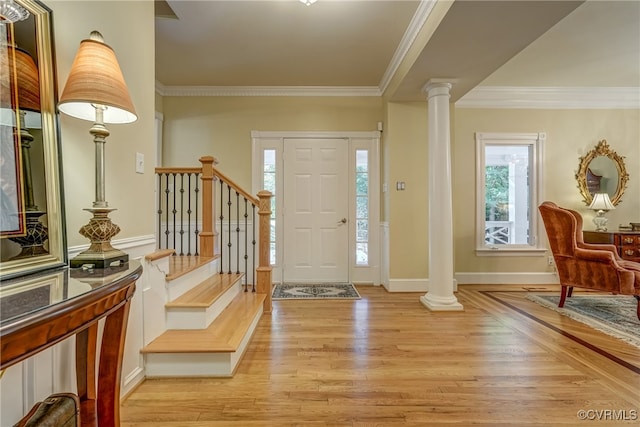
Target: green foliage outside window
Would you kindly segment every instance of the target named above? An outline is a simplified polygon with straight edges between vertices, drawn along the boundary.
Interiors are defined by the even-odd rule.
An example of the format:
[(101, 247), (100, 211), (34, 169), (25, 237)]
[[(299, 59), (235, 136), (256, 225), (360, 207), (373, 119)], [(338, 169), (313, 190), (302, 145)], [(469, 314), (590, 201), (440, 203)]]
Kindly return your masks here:
[(486, 215), (485, 220), (490, 221), (509, 221), (509, 215), (508, 209), (509, 201), (509, 168), (506, 164), (499, 166), (486, 166), (485, 199), (485, 205)]

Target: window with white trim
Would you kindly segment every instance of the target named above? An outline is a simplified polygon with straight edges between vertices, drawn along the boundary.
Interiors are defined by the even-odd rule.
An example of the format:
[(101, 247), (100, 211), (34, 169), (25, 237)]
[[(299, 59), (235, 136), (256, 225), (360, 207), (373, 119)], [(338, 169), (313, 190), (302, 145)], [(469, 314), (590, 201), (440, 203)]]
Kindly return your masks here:
[(477, 180), (477, 242), (476, 246), (478, 251), (488, 251), (493, 252), (538, 250), (538, 222), (537, 207), (541, 202), (542, 152), (545, 133), (476, 133)]

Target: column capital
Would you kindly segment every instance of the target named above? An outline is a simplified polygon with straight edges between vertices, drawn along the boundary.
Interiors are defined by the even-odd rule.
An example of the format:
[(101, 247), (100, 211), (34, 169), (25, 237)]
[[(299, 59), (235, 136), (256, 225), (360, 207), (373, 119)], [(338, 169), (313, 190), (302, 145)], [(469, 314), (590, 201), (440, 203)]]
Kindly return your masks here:
[(457, 82), (457, 79), (449, 78), (434, 78), (427, 81), (427, 83), (423, 86), (423, 90), (428, 96), (441, 95), (448, 95), (451, 88), (452, 88), (453, 84)]

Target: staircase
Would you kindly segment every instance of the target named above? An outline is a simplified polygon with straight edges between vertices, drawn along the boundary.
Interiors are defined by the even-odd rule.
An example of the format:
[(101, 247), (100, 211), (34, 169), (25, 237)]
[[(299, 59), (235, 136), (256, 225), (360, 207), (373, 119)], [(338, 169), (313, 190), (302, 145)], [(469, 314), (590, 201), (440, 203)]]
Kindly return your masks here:
[[(263, 313), (271, 313), (271, 269), (269, 262), (270, 192), (261, 191), (255, 199), (213, 167), (214, 158), (202, 157), (203, 168), (156, 169), (159, 179), (158, 194), (167, 198), (158, 202), (159, 224), (164, 223), (164, 229), (159, 225), (158, 244), (173, 242), (173, 247), (160, 248), (146, 257), (146, 271), (153, 272), (143, 289), (144, 334), (145, 344), (141, 351), (145, 360), (146, 378), (191, 376), (228, 377), (233, 375)], [(195, 192), (188, 196), (188, 206), (184, 206), (184, 177), (187, 173), (189, 192), (194, 181)], [(215, 216), (216, 187), (214, 181), (220, 182), (219, 196), (220, 216)], [(259, 229), (256, 233), (254, 224), (256, 208), (259, 216)], [(257, 242), (259, 259), (257, 269), (254, 260)], [(221, 211), (228, 208), (227, 223)], [(250, 225), (248, 209), (253, 209)], [(191, 205), (191, 196), (195, 201), (195, 210)], [(186, 221), (176, 219), (188, 215)], [(233, 211), (235, 224), (230, 223)], [(192, 213), (197, 216), (195, 220), (190, 219)], [(163, 223), (163, 212), (167, 213)], [(252, 245), (253, 253), (247, 248)]]

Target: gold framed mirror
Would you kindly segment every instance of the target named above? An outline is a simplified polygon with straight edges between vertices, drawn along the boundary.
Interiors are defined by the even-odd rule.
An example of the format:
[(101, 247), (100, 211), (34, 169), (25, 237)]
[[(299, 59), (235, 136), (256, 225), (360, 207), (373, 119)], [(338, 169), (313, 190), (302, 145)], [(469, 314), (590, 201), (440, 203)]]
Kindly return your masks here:
[(578, 182), (578, 187), (584, 202), (588, 207), (593, 199), (593, 194), (598, 193), (607, 193), (611, 201), (614, 206), (620, 203), (629, 178), (623, 158), (610, 148), (606, 140), (602, 140), (597, 143), (594, 149), (590, 150), (585, 156), (580, 157), (579, 169), (575, 177)]
[(36, 0), (1, 0), (3, 12), (0, 18), (0, 125), (1, 158), (0, 175), (2, 206), (0, 213), (0, 280), (23, 275), (36, 271), (66, 265), (67, 261), (60, 161), (60, 150), (56, 111), (56, 96), (51, 11), (43, 4)]

